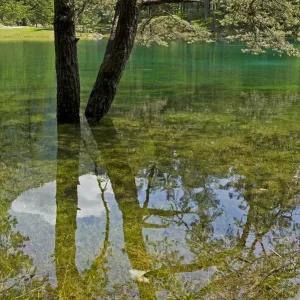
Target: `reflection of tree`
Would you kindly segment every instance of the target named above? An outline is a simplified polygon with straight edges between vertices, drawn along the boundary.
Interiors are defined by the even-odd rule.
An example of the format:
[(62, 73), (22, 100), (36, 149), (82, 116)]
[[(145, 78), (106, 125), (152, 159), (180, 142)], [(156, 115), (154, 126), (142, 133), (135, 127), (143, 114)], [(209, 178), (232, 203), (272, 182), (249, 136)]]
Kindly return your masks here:
[[(155, 141), (154, 153), (145, 158), (138, 157), (128, 146), (126, 137), (122, 139), (118, 137), (119, 133), (110, 120), (106, 119), (99, 126), (92, 128), (90, 137), (85, 131), (82, 138), (85, 149), (95, 164), (95, 172), (98, 177), (101, 197), (106, 213), (105, 241), (91, 268), (80, 273), (75, 265), (75, 241), (77, 206), (78, 164), (80, 145), (80, 128), (59, 127), (57, 167), (57, 213), (55, 259), (58, 284), (55, 295), (61, 297), (76, 297), (83, 298), (104, 297), (108, 295), (104, 289), (108, 282), (107, 254), (109, 246), (110, 214), (105, 197), (106, 182), (110, 180), (122, 215), (125, 249), (133, 269), (150, 270), (147, 275), (150, 280), (149, 284), (137, 281), (141, 299), (154, 299), (157, 292), (162, 289), (167, 290), (171, 297), (182, 297), (186, 294), (193, 294), (195, 298), (208, 297), (212, 299), (239, 299), (240, 295), (245, 298), (284, 299), (294, 294), (296, 287), (290, 279), (298, 278), (295, 270), (299, 268), (299, 245), (297, 241), (299, 234), (292, 219), (295, 205), (294, 197), (297, 191), (297, 184), (292, 185), (289, 179), (279, 181), (279, 188), (257, 188), (266, 186), (259, 175), (244, 172), (245, 176), (240, 176), (219, 189), (232, 189), (244, 199), (240, 209), (248, 216), (243, 220), (234, 220), (234, 226), (239, 232), (228, 230), (221, 236), (215, 236), (214, 225), (222, 216), (223, 210), (214, 186), (219, 184), (216, 176), (209, 175), (217, 172), (210, 171), (209, 167), (201, 169), (201, 151), (198, 157), (186, 158), (182, 153), (176, 154), (176, 141), (167, 141), (168, 151), (164, 151), (164, 147)], [(153, 241), (145, 235), (145, 229), (167, 229), (170, 225), (185, 229), (185, 242), (194, 257), (186, 262), (179, 256), (178, 245), (174, 245), (167, 239)], [(189, 280), (181, 279), (182, 273), (209, 269), (216, 270), (210, 277), (210, 283), (201, 288), (185, 285)], [(151, 196), (157, 192), (166, 195), (167, 208), (162, 209), (151, 206)], [(136, 186), (135, 178), (137, 174), (147, 182), (144, 202), (141, 206), (137, 197), (140, 186)], [(142, 144), (135, 147), (147, 147), (151, 142), (136, 138)], [(214, 153), (216, 164), (224, 163), (224, 157), (217, 157)], [(153, 215), (159, 224), (150, 223)], [(102, 167), (106, 167), (108, 173), (104, 176)], [(141, 166), (146, 166), (141, 172)], [(274, 173), (272, 168), (269, 173)]]
[[(104, 295), (104, 287), (107, 283), (106, 256), (109, 244), (109, 226), (110, 220), (108, 207), (105, 198), (106, 184), (102, 182), (101, 176), (98, 175), (102, 201), (106, 212), (105, 240), (102, 250), (89, 269), (80, 274), (77, 269), (75, 261), (76, 247), (75, 239), (78, 202), (77, 188), (79, 175), (78, 166), (81, 139), (79, 128), (70, 126), (60, 125), (58, 129), (57, 179), (57, 190), (56, 199), (57, 209), (55, 251), (56, 274), (58, 285), (54, 295), (61, 298), (72, 297), (86, 298)], [(120, 210), (123, 215), (123, 228), (126, 251), (133, 269), (151, 270), (151, 259), (147, 253), (143, 233), (143, 228), (165, 228), (165, 225), (158, 225), (146, 223), (147, 217), (154, 215), (166, 218), (171, 218), (184, 213), (180, 211), (172, 211), (148, 208), (146, 203), (141, 209), (137, 197), (137, 191), (133, 173), (126, 160), (126, 153), (117, 147), (118, 141), (114, 127), (109, 125), (104, 132), (103, 127), (98, 130), (94, 128), (93, 132), (98, 149), (102, 151), (100, 143), (107, 142), (102, 136), (108, 134), (113, 145), (105, 145), (107, 149), (111, 149), (115, 152), (107, 156), (103, 151), (101, 157), (109, 171), (108, 173)], [(155, 299), (155, 287), (141, 282), (137, 282), (142, 299)], [(98, 157), (92, 157), (96, 165), (96, 173), (98, 172), (97, 163)], [(124, 161), (113, 159), (123, 154)], [(154, 177), (154, 167), (149, 175)]]
[(274, 117), (278, 111), (278, 110), (288, 108), (297, 102), (298, 98), (298, 95), (293, 93), (287, 94), (253, 91), (248, 92), (242, 92), (240, 96), (241, 104), (237, 110), (237, 114), (242, 117), (246, 117), (250, 119), (260, 120), (265, 119), (270, 119)]
[[(269, 208), (262, 209), (256, 205), (254, 200), (248, 199), (249, 207), (246, 224), (240, 224), (241, 232), (238, 237), (229, 232), (219, 239), (212, 236), (203, 235), (202, 226), (199, 227), (201, 219), (193, 224), (187, 232), (187, 242), (190, 246), (190, 249), (195, 253), (197, 262), (205, 261), (210, 261), (212, 265), (216, 266), (218, 271), (216, 275), (212, 277), (212, 282), (200, 291), (198, 295), (200, 298), (205, 296), (211, 299), (273, 299), (275, 298), (286, 299), (295, 295), (299, 287), (291, 281), (298, 275), (296, 275), (300, 265), (299, 256), (299, 245), (297, 241), (299, 235), (295, 237), (291, 218), (287, 223), (287, 211), (291, 211), (294, 209), (277, 207), (273, 210)], [(283, 247), (282, 243), (288, 243), (289, 247)]]
[(81, 294), (82, 285), (80, 275), (76, 267), (75, 260), (76, 250), (75, 235), (77, 226), (76, 221), (78, 204), (77, 189), (79, 175), (78, 170), (78, 165), (80, 149), (80, 130), (72, 126), (58, 126), (58, 142), (57, 165), (57, 187), (56, 198), (57, 212), (56, 223), (55, 246), (55, 255), (56, 273), (58, 285), (57, 292), (58, 297), (65, 298)]
[(76, 221), (78, 206), (78, 199), (77, 190), (79, 175), (79, 160), (81, 140), (80, 131), (80, 127), (67, 125), (60, 125), (58, 128), (58, 143), (57, 166), (57, 192), (56, 197), (57, 211), (56, 226), (55, 255), (56, 273), (58, 286), (55, 292), (56, 296), (62, 299), (73, 297), (80, 299), (89, 299), (103, 294), (103, 288), (107, 283), (107, 269), (105, 266), (109, 235), (109, 212), (104, 197), (104, 191), (100, 184), (102, 200), (107, 214), (104, 245), (101, 251), (94, 261), (91, 267), (80, 274), (76, 266), (76, 247), (75, 236), (77, 227)]
[[(125, 149), (117, 137), (117, 133), (111, 121), (106, 119), (106, 123), (101, 126), (92, 128), (93, 139), (98, 144), (98, 151), (101, 151), (101, 159), (108, 171), (108, 176), (111, 182), (114, 192), (116, 200), (122, 213), (123, 223), (123, 228), (126, 251), (131, 262), (132, 268), (140, 270), (151, 270), (151, 258), (148, 253), (143, 234), (143, 228), (166, 228), (166, 222), (177, 220), (182, 220), (182, 216), (186, 214), (196, 214), (191, 212), (191, 208), (187, 204), (189, 198), (183, 199), (182, 205), (178, 206), (174, 205), (170, 210), (157, 209), (148, 207), (151, 188), (155, 188), (155, 184), (163, 188), (168, 185), (166, 181), (169, 179), (160, 174), (155, 172), (155, 165), (150, 166), (148, 186), (146, 192), (146, 200), (142, 208), (137, 198), (137, 189), (135, 181), (135, 175), (128, 163), (128, 155)], [(163, 263), (162, 268), (158, 270), (153, 270), (148, 274), (153, 277), (165, 278), (172, 274), (195, 271), (212, 265), (206, 262), (202, 263), (196, 262), (189, 265), (182, 264), (169, 266)], [(155, 299), (155, 291), (154, 286), (139, 282), (138, 283), (140, 295), (142, 299)], [(149, 216), (157, 216), (166, 220), (163, 225), (145, 223)], [(203, 204), (209, 206), (207, 198), (208, 190), (205, 190), (200, 197)], [(97, 157), (92, 157), (93, 161), (97, 161)], [(174, 181), (170, 176), (169, 180)], [(160, 185), (157, 183), (162, 180)], [(201, 219), (204, 220), (204, 214)]]
[[(211, 185), (212, 176), (202, 177), (204, 185), (201, 191), (194, 193), (185, 182), (178, 184), (178, 174), (185, 174), (184, 164), (178, 163), (174, 166), (174, 158), (170, 159), (168, 167), (166, 157), (162, 157), (163, 163), (156, 157), (157, 163), (151, 163), (149, 169), (142, 172), (147, 180), (146, 197), (143, 207), (140, 207), (137, 197), (137, 190), (134, 178), (136, 174), (130, 166), (130, 154), (124, 144), (117, 137), (117, 133), (111, 121), (107, 120), (98, 127), (92, 129), (93, 135), (101, 153), (102, 162), (107, 169), (119, 207), (123, 215), (123, 226), (126, 249), (133, 268), (145, 270), (151, 270), (148, 274), (153, 280), (163, 278), (163, 282), (175, 276), (171, 274), (204, 270), (213, 266), (217, 271), (211, 279), (212, 283), (200, 291), (202, 296), (208, 295), (215, 299), (238, 299), (239, 295), (246, 297), (258, 296), (254, 290), (259, 290), (264, 297), (269, 294), (268, 299), (272, 299), (277, 292), (282, 298), (287, 298), (295, 292), (296, 286), (288, 280), (295, 277), (295, 266), (289, 261), (297, 252), (297, 244), (294, 240), (291, 244), (292, 251), (283, 251), (281, 244), (272, 243), (272, 249), (266, 244), (264, 249), (264, 239), (271, 239), (275, 236), (274, 231), (287, 229), (289, 233), (292, 222), (287, 217), (293, 209), (281, 203), (263, 200), (269, 195), (273, 196), (272, 191), (266, 193), (263, 189), (254, 197), (250, 197), (253, 185), (255, 190), (257, 185), (252, 183), (253, 177), (235, 179), (228, 187), (236, 186), (236, 192), (245, 195), (246, 206), (242, 209), (248, 208), (246, 224), (237, 220), (236, 226), (240, 229), (238, 235), (229, 229), (223, 237), (214, 237), (213, 223), (223, 214)], [(163, 228), (170, 223), (175, 223), (179, 226), (186, 225), (186, 241), (195, 256), (194, 261), (189, 264), (182, 264), (167, 250), (165, 254), (159, 253), (162, 268), (152, 269), (153, 256), (148, 253), (145, 238), (142, 233), (143, 228)], [(174, 201), (169, 210), (162, 210), (148, 207), (151, 190), (165, 190), (170, 202)], [(142, 283), (138, 282), (141, 298), (155, 298), (154, 288)], [(188, 224), (184, 224), (182, 216), (191, 213), (191, 201), (197, 206), (196, 218)], [(149, 215), (158, 216), (165, 220), (164, 225), (157, 225), (145, 223)], [(275, 281), (278, 286), (285, 284), (291, 291), (287, 294), (285, 289), (271, 287)], [(180, 198), (175, 200), (175, 191), (179, 187), (185, 194)], [(165, 240), (159, 243), (166, 243), (164, 249), (168, 248), (169, 241)], [(288, 197), (294, 193), (290, 189)], [(296, 255), (294, 262), (298, 264)], [(263, 249), (257, 252), (259, 246)], [(161, 252), (161, 247), (156, 248)], [(163, 171), (163, 165), (167, 171)], [(171, 290), (175, 286), (170, 285)], [(179, 290), (174, 289), (174, 293)]]
[[(126, 156), (123, 149), (117, 147), (118, 139), (112, 123), (105, 125), (105, 131), (103, 127), (93, 128), (92, 129), (93, 136), (100, 150), (103, 149), (102, 158), (108, 171), (108, 175), (113, 188), (116, 200), (119, 204), (119, 208), (122, 213), (124, 238), (125, 242), (125, 248), (131, 263), (133, 269), (144, 270), (150, 270), (150, 260), (146, 252), (142, 231), (143, 221), (143, 213), (140, 213), (140, 207), (137, 198), (137, 194), (134, 177), (132, 171), (126, 162)], [(155, 299), (155, 292), (152, 286), (150, 288), (144, 283), (138, 282), (141, 297), (144, 299)], [(102, 145), (108, 139), (103, 139), (105, 135), (109, 136), (109, 141), (112, 145), (105, 145), (106, 148), (113, 149), (113, 153), (110, 153), (110, 156), (106, 156)], [(121, 159), (113, 159), (115, 158), (123, 158)]]
[[(105, 126), (97, 127), (92, 128), (93, 137), (98, 146), (98, 150), (101, 150), (101, 157), (108, 171), (108, 176), (111, 182), (114, 192), (116, 200), (122, 213), (123, 228), (125, 244), (125, 248), (133, 269), (142, 270), (151, 270), (151, 260), (147, 252), (143, 234), (143, 228), (163, 228), (166, 226), (146, 223), (146, 219), (151, 215), (163, 217), (173, 217), (183, 212), (179, 211), (171, 211), (147, 208), (147, 206), (141, 207), (137, 198), (137, 190), (135, 180), (135, 176), (127, 161), (127, 155), (126, 150), (119, 143), (116, 131), (111, 120), (106, 120)], [(155, 299), (155, 290), (153, 285), (137, 281), (141, 298), (144, 299)], [(150, 176), (153, 176), (154, 169), (150, 169)], [(145, 203), (147, 204), (147, 198)]]

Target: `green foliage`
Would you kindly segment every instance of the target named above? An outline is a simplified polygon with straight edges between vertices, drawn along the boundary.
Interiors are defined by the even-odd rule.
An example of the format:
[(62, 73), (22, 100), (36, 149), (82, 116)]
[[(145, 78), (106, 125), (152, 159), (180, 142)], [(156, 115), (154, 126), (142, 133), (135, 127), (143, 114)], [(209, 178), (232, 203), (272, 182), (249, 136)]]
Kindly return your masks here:
[(53, 23), (53, 0), (24, 0), (20, 1), (12, 0), (0, 0), (0, 22), (6, 25), (26, 25), (31, 24), (35, 25), (39, 24), (45, 26)]
[(149, 46), (154, 43), (167, 46), (169, 41), (176, 40), (184, 40), (188, 42), (203, 41), (211, 41), (211, 35), (206, 28), (191, 24), (188, 22), (176, 16), (161, 16), (153, 19), (149, 21), (145, 20), (140, 24), (140, 28), (139, 30), (140, 34), (137, 38), (137, 42), (143, 45)]
[(110, 25), (112, 21), (114, 14), (115, 0), (88, 0), (90, 1), (82, 0), (78, 0), (76, 3), (78, 14), (78, 20), (77, 29), (82, 32), (104, 32), (110, 30)]
[(231, 35), (227, 37), (230, 40), (239, 40), (245, 43), (247, 47), (244, 51), (247, 52), (251, 52), (255, 54), (263, 52), (267, 49), (272, 49), (280, 53), (287, 53), (288, 55), (299, 56), (300, 54), (298, 50), (293, 47), (288, 41), (289, 38), (297, 38), (300, 23), (299, 20), (299, 5), (298, 1), (291, 1), (287, 0), (279, 1), (253, 0), (228, 0), (225, 5), (227, 13), (221, 23), (226, 28), (233, 30)]
[[(197, 5), (193, 4), (164, 5), (148, 9), (148, 15), (143, 13), (143, 21), (141, 25), (143, 36), (138, 39), (142, 44), (148, 45), (152, 43), (166, 44), (166, 41), (176, 39), (184, 39), (188, 41), (199, 40), (212, 40), (225, 39), (229, 41), (242, 41), (247, 47), (242, 51), (256, 54), (264, 52), (269, 48), (280, 54), (285, 53), (292, 56), (299, 56), (300, 54), (291, 42), (297, 40), (300, 23), (299, 21), (300, 11), (299, 2), (287, 0), (279, 1), (267, 0), (211, 0)], [(207, 7), (203, 4), (208, 3)]]
[(6, 25), (15, 25), (19, 23), (22, 23), (22, 20), (27, 18), (29, 16), (29, 12), (30, 6), (26, 5), (24, 1), (6, 0), (1, 0), (0, 3), (0, 22)]
[(49, 25), (53, 23), (53, 14), (54, 16), (53, 7), (53, 1), (51, 0), (26, 0), (27, 5), (30, 7), (29, 10), (29, 15), (28, 20), (30, 24), (39, 24), (44, 26)]

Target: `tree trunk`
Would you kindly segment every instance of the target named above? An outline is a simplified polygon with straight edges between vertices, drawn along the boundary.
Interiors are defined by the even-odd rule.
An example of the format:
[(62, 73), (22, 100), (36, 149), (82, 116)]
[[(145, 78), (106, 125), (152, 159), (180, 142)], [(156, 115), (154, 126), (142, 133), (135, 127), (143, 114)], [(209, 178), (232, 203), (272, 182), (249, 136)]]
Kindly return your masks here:
[(204, 18), (207, 19), (210, 13), (210, 0), (204, 0)]
[(22, 18), (22, 26), (27, 26), (27, 20), (24, 18)]
[(99, 71), (97, 79), (95, 83), (86, 108), (85, 114), (89, 122), (98, 122), (109, 110), (115, 96), (118, 84), (120, 80), (133, 47), (137, 31), (140, 8), (136, 0), (118, 0), (115, 15), (113, 27), (111, 32), (111, 36), (108, 43), (104, 59)]
[(57, 119), (59, 123), (75, 123), (79, 122), (80, 96), (80, 85), (77, 52), (77, 42), (75, 30), (75, 0), (54, 0), (55, 17), (54, 22), (55, 41), (56, 63), (57, 91)]

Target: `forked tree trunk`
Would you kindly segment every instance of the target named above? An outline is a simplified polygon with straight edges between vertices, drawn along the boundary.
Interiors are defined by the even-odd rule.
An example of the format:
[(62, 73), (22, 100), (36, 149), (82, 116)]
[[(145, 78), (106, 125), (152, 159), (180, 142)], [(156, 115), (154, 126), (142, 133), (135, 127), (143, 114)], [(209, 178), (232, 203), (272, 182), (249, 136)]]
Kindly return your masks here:
[(57, 85), (57, 119), (59, 123), (75, 123), (79, 122), (80, 96), (80, 85), (77, 52), (77, 41), (75, 33), (75, 0), (54, 0), (55, 16), (54, 22), (55, 42), (56, 63)]
[(104, 59), (101, 66), (86, 108), (85, 115), (89, 122), (98, 122), (109, 110), (115, 96), (118, 84), (120, 80), (133, 47), (137, 31), (140, 8), (136, 0), (118, 0), (116, 8), (115, 17), (110, 39), (108, 43)]

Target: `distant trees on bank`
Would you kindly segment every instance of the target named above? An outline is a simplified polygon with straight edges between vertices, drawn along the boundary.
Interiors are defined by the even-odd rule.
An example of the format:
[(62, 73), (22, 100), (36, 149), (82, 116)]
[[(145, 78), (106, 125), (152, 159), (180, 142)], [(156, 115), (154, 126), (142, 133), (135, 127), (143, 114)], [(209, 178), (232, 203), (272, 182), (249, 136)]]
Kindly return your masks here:
[[(219, 30), (218, 25), (221, 25), (218, 22), (224, 14), (224, 8), (220, 3), (225, 1), (202, 0), (186, 3), (173, 3), (161, 6), (143, 8), (142, 18), (162, 16), (175, 15), (186, 21), (195, 23), (216, 31)], [(11, 26), (24, 26), (31, 25), (52, 26), (54, 14), (54, 0), (0, 0), (0, 24)], [(114, 17), (116, 0), (78, 0), (74, 1), (69, 1), (71, 5), (75, 5), (76, 15), (76, 22), (77, 30), (84, 32), (99, 32), (103, 30), (109, 31), (109, 27)]]
[(21, 1), (11, 0), (0, 0), (0, 22), (4, 25), (18, 25), (22, 26), (33, 25), (40, 25), (44, 26), (49, 25), (53, 23), (53, 17), (54, 13), (53, 8), (53, 0), (25, 0)]

